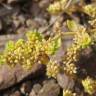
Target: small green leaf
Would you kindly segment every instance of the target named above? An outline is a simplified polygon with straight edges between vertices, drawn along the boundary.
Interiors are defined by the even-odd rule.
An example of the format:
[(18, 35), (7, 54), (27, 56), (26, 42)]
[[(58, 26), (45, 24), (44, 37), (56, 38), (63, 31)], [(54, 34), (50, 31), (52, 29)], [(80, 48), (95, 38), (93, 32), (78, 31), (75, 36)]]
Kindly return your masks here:
[(42, 41), (43, 37), (38, 31), (35, 30), (27, 32), (26, 37), (27, 35), (28, 40), (33, 41), (37, 40)]
[(71, 20), (67, 20), (67, 26), (70, 31), (77, 31), (78, 27), (78, 26), (75, 21)]
[(85, 38), (81, 38), (83, 39), (81, 44), (82, 48), (85, 48), (92, 44), (92, 40), (88, 34), (84, 34), (86, 35)]
[(50, 40), (49, 45), (48, 43), (47, 53), (51, 55), (54, 55), (56, 51), (60, 48), (61, 44), (61, 38), (57, 36), (52, 39), (54, 40)]
[(18, 40), (15, 45), (15, 47), (23, 46), (24, 44), (24, 40), (22, 39), (18, 39)]
[(13, 41), (9, 41), (6, 45), (5, 47), (5, 51), (12, 51), (15, 47), (15, 45)]
[(0, 67), (3, 63), (4, 65), (4, 60), (3, 55), (4, 54), (0, 53)]
[(84, 12), (92, 17), (95, 17), (96, 15), (96, 6), (93, 4), (89, 4), (85, 6), (84, 5), (83, 11), (84, 9)]

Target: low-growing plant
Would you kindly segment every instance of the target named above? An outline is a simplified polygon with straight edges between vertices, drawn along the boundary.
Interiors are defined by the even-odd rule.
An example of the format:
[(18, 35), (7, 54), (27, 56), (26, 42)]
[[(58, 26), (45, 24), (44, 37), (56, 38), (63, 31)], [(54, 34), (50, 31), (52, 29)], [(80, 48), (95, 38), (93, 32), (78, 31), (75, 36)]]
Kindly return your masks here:
[[(61, 73), (61, 72), (67, 75), (67, 76), (75, 81), (79, 82), (79, 84), (83, 87), (82, 90), (90, 95), (95, 96), (94, 93), (96, 93), (96, 76), (88, 76), (90, 75), (88, 70), (83, 65), (84, 71), (81, 77), (77, 75), (83, 70), (79, 63), (82, 63), (82, 65), (84, 64), (79, 60), (81, 60), (82, 52), (88, 48), (91, 48), (93, 54), (87, 54), (90, 55), (86, 60), (85, 58), (87, 57), (82, 58), (82, 62), (86, 62), (84, 61), (90, 59), (91, 56), (96, 56), (96, 6), (95, 8), (94, 4), (82, 5), (81, 7), (77, 8), (79, 6), (72, 6), (79, 0), (54, 0), (53, 3), (51, 3), (47, 9), (47, 12), (48, 10), (49, 14), (58, 15), (64, 11), (69, 17), (73, 17), (74, 12), (76, 9), (76, 13), (78, 9), (79, 11), (80, 12), (84, 14), (82, 15), (86, 14), (89, 18), (87, 23), (91, 26), (89, 27), (84, 25), (78, 20), (77, 19), (78, 22), (73, 18), (65, 20), (64, 23), (66, 25), (67, 29), (68, 32), (62, 32), (60, 24), (59, 24), (57, 20), (54, 25), (54, 29), (55, 35), (52, 37), (50, 37), (47, 39), (41, 34), (37, 30), (33, 30), (26, 33), (26, 35), (27, 39), (20, 39), (15, 42), (13, 41), (9, 41), (6, 45), (5, 50), (1, 53), (0, 54), (0, 66), (4, 65), (2, 64), (7, 64), (12, 68), (19, 64), (26, 70), (31, 70), (32, 66), (37, 63), (38, 64), (45, 64), (46, 68), (46, 76), (47, 74), (48, 78), (52, 78), (50, 77), (57, 79), (57, 75)], [(67, 50), (61, 50), (65, 52), (65, 53), (63, 57), (59, 63), (58, 60), (51, 60), (51, 58), (56, 52), (61, 46), (62, 48), (62, 43), (64, 43), (62, 39), (66, 34), (69, 35), (74, 35), (73, 42), (70, 47), (67, 48)], [(74, 93), (75, 89), (73, 90), (67, 89), (63, 89), (63, 96), (78, 96), (78, 93)], [(67, 7), (66, 9), (66, 5), (70, 3), (72, 1), (71, 7), (69, 8)], [(84, 2), (84, 0), (81, 1)], [(88, 65), (90, 63), (89, 61)], [(91, 69), (91, 68), (92, 67), (88, 68)], [(96, 64), (96, 59), (95, 62)]]
[(44, 39), (44, 38), (40, 33), (35, 30), (33, 31), (31, 31), (27, 32), (26, 37), (27, 35), (27, 40), (20, 39), (16, 42), (10, 41), (6, 44), (6, 48), (5, 49), (1, 56), (0, 61), (2, 61), (1, 64), (5, 63), (7, 64), (11, 67), (13, 67), (17, 64), (21, 64), (21, 66), (25, 69), (29, 69), (33, 66), (32, 65), (38, 62), (42, 64), (44, 64), (48, 63), (49, 57), (55, 53), (60, 46), (61, 45), (60, 36), (55, 36), (52, 38), (47, 39), (49, 40)]

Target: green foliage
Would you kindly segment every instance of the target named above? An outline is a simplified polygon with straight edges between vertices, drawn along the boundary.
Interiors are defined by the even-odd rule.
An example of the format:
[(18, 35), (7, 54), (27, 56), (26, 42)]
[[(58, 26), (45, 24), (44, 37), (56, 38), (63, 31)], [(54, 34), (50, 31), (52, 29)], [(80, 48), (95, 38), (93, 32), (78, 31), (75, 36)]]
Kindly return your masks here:
[[(82, 63), (78, 60), (82, 60), (80, 52), (82, 53), (82, 49), (85, 49), (84, 51), (86, 51), (87, 46), (88, 47), (90, 48), (93, 47), (96, 48), (96, 5), (95, 7), (94, 4), (87, 4), (87, 6), (85, 2), (84, 6), (82, 6), (83, 4), (81, 3), (85, 1), (83, 0), (72, 0), (72, 3), (71, 0), (53, 0), (52, 2), (47, 9), (48, 12), (53, 15), (58, 15), (60, 14), (58, 13), (63, 13), (59, 15), (62, 17), (58, 20), (58, 16), (57, 16), (55, 24), (53, 24), (53, 31), (56, 35), (53, 37), (51, 37), (47, 40), (44, 38), (42, 34), (41, 34), (36, 30), (28, 31), (26, 34), (27, 39), (26, 40), (22, 39), (17, 40), (16, 42), (10, 41), (6, 44), (5, 50), (1, 53), (0, 54), (0, 66), (5, 63), (6, 64), (13, 68), (15, 65), (20, 64), (26, 70), (31, 70), (33, 64), (45, 64), (46, 66), (46, 74), (49, 78), (52, 77), (56, 79), (58, 73), (62, 72), (63, 73), (69, 76), (69, 79), (74, 79), (81, 84), (81, 82), (84, 88), (84, 91), (93, 96), (96, 91), (96, 80), (95, 80), (90, 77), (88, 77), (83, 80), (78, 76), (78, 79), (77, 77), (78, 71), (78, 67), (81, 68), (80, 64), (77, 62)], [(62, 50), (65, 52), (63, 60), (62, 59), (59, 63), (55, 60), (51, 60), (50, 56), (55, 55), (56, 51), (61, 47), (61, 35), (67, 34), (71, 35), (74, 33), (75, 35), (73, 39), (73, 42), (71, 47), (66, 50), (68, 51)], [(72, 92), (75, 91), (76, 90), (72, 90), (67, 89), (63, 90), (63, 96), (79, 96), (75, 93)], [(68, 32), (64, 33), (62, 32), (63, 28), (65, 29), (63, 30), (69, 29)], [(88, 26), (86, 21), (89, 20), (90, 19)], [(85, 13), (87, 14), (88, 18), (86, 16), (85, 18)], [(68, 18), (72, 19), (75, 19), (73, 20), (68, 20)], [(87, 71), (85, 67), (86, 73), (83, 74), (86, 75)], [(85, 19), (86, 19), (84, 22), (82, 22), (84, 18)], [(90, 54), (91, 52), (84, 52)], [(77, 16), (79, 12), (80, 16)], [(90, 27), (88, 29), (87, 27), (89, 26), (90, 24)], [(93, 45), (94, 43), (95, 47), (90, 45)], [(80, 72), (82, 72), (82, 69), (80, 69)], [(77, 2), (81, 2), (79, 3), (77, 5)], [(66, 4), (68, 6), (65, 8)], [(63, 15), (64, 16), (66, 17), (63, 18)], [(81, 21), (81, 17), (83, 18)], [(92, 48), (92, 52), (93, 52), (93, 48)], [(50, 26), (49, 24), (48, 29)], [(96, 49), (95, 48), (95, 53), (96, 51)], [(81, 22), (82, 24), (82, 25), (80, 24)], [(64, 28), (63, 26), (61, 25), (64, 25)], [(87, 26), (86, 29), (85, 26)], [(90, 56), (87, 57), (90, 58)], [(77, 22), (74, 21), (76, 20)], [(60, 35), (57, 34), (59, 33)], [(41, 1), (43, 0), (39, 0)], [(66, 19), (67, 17), (67, 21)], [(56, 23), (57, 21), (57, 25)]]
[(15, 47), (20, 47), (24, 45), (25, 43), (26, 42), (22, 39), (20, 39), (15, 43)]
[[(29, 70), (32, 66), (34, 64), (37, 62), (43, 63), (43, 64), (48, 62), (49, 54), (51, 55), (55, 54), (55, 53), (61, 45), (60, 39), (61, 38), (57, 36), (53, 38), (49, 38), (49, 40), (44, 39), (42, 35), (39, 32), (35, 31), (29, 31), (28, 33), (27, 31), (26, 37), (27, 35), (27, 39), (26, 41), (22, 39), (17, 40), (17, 42), (10, 41), (8, 42), (4, 51), (0, 57), (0, 62), (2, 63), (6, 63), (12, 67), (13, 67), (17, 64), (21, 64), (21, 66), (25, 69)], [(47, 47), (44, 46), (48, 45), (47, 46)]]
[(27, 35), (27, 39), (30, 41), (34, 41), (33, 42), (37, 40), (42, 41), (43, 37), (37, 30), (35, 30), (27, 32), (26, 37)]
[(85, 49), (92, 45), (93, 43), (92, 37), (84, 27), (80, 25), (75, 25), (77, 24), (73, 21), (67, 21), (67, 24), (68, 26), (71, 31), (75, 31), (75, 35), (73, 39), (74, 41), (75, 42), (71, 44), (73, 45), (69, 48), (67, 50), (66, 56), (64, 56), (64, 61), (63, 62), (65, 67), (64, 68), (65, 73), (70, 76), (74, 77), (74, 74), (76, 76), (77, 71), (77, 67), (76, 66), (78, 65), (76, 65), (79, 59), (79, 56), (81, 55), (79, 55), (83, 48), (84, 49)]
[(75, 24), (77, 23), (73, 20), (67, 20), (67, 26), (70, 31), (75, 31), (75, 33), (78, 29), (78, 24)]
[(58, 1), (54, 3), (49, 6), (47, 10), (52, 14), (57, 14), (61, 12), (62, 10), (60, 2), (59, 3)]
[(0, 53), (0, 67), (3, 63), (4, 65), (4, 61), (2, 53)]
[(86, 79), (82, 80), (82, 83), (85, 90), (85, 92), (89, 93), (91, 95), (95, 93), (96, 91), (96, 80), (91, 79), (93, 78), (87, 77)]
[(54, 38), (50, 39), (49, 40), (47, 44), (47, 47), (45, 49), (47, 53), (47, 54), (52, 55), (56, 54), (55, 53), (58, 49), (59, 47), (60, 49), (61, 44), (61, 40), (60, 36), (55, 36)]
[(53, 3), (49, 5), (48, 9), (47, 9), (49, 13), (54, 14), (58, 14), (64, 10), (65, 8), (65, 6), (68, 0), (58, 0)]
[(11, 51), (14, 50), (15, 46), (15, 43), (12, 41), (8, 41), (8, 42), (5, 47), (6, 52), (7, 51)]
[(92, 17), (95, 18), (96, 14), (96, 6), (92, 4), (88, 4), (90, 5), (83, 6), (85, 7), (83, 8), (85, 13), (86, 13)]
[(79, 47), (83, 49), (89, 46), (93, 43), (92, 40), (92, 39), (86, 31), (86, 29), (82, 29), (81, 32), (77, 32), (77, 33), (74, 39), (75, 41), (75, 42), (78, 46)]

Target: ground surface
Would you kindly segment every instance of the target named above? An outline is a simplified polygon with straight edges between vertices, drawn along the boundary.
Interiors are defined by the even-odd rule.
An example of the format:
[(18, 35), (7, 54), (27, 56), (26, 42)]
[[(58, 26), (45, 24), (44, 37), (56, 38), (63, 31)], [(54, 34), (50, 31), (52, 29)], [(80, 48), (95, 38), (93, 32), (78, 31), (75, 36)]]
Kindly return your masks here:
[[(54, 18), (57, 18), (57, 16), (51, 15), (46, 11), (46, 9), (50, 3), (54, 1), (55, 0), (0, 0), (0, 48), (1, 52), (4, 48), (5, 44), (8, 40), (16, 40), (21, 37), (24, 38), (24, 33), (25, 35), (26, 31), (36, 28), (34, 29), (38, 29), (41, 33), (42, 31), (45, 36), (53, 35), (52, 30), (50, 27), (48, 30), (44, 31), (48, 26), (49, 25), (53, 22), (54, 22)], [(60, 86), (61, 85), (68, 81), (68, 79), (66, 76), (60, 80), (58, 81), (60, 83), (57, 83), (57, 81), (54, 79), (53, 78), (49, 79), (44, 75), (40, 74), (40, 76), (37, 75), (35, 78), (29, 78), (23, 81), (18, 84), (11, 87), (12, 88), (5, 89), (0, 91), (0, 96), (62, 96), (62, 90)], [(87, 21), (87, 17), (85, 14), (79, 13), (74, 13), (74, 18), (78, 21), (79, 21), (86, 26), (87, 26), (86, 19)], [(69, 15), (64, 13), (60, 18), (59, 21), (61, 24), (61, 29), (64, 31), (68, 30), (62, 25), (64, 25), (64, 21), (67, 19), (71, 18)], [(86, 4), (89, 4), (95, 1), (96, 0), (84, 0)], [(79, 96), (89, 96), (88, 94), (82, 93), (83, 94)], [(78, 89), (76, 89), (78, 93), (83, 90), (76, 88)], [(71, 86), (73, 86), (75, 81), (74, 82), (72, 81), (70, 85)], [(65, 84), (63, 87), (68, 85)], [(80, 85), (76, 83), (78, 86)], [(81, 88), (82, 89), (82, 86), (80, 86)]]

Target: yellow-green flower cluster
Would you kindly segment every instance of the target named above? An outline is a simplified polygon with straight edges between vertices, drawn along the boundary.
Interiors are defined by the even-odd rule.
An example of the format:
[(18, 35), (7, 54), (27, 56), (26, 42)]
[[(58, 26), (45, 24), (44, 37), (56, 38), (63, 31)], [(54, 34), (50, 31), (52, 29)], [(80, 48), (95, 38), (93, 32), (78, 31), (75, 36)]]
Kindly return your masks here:
[(89, 21), (89, 23), (94, 29), (96, 26), (96, 19), (93, 19)]
[(38, 41), (42, 41), (43, 37), (40, 33), (35, 30), (34, 30), (33, 34), (32, 31), (26, 33), (26, 34), (28, 41), (32, 41), (33, 42)]
[(85, 92), (89, 93), (91, 95), (95, 93), (96, 91), (96, 80), (93, 79), (89, 77), (85, 78), (87, 79), (82, 80), (82, 84), (84, 88)]
[(76, 96), (76, 93), (74, 93), (70, 90), (63, 90), (63, 96)]
[(66, 59), (68, 62), (67, 61), (68, 64), (72, 62), (73, 61), (77, 61), (77, 52), (79, 48), (79, 47), (74, 44), (73, 43), (71, 47), (67, 49)]
[(9, 47), (7, 51), (7, 48), (4, 53), (4, 58), (6, 63), (12, 67), (13, 67), (17, 64), (21, 64), (24, 69), (30, 69), (35, 62), (36, 59), (37, 61), (37, 58), (40, 53), (41, 49), (39, 48), (39, 51), (38, 48), (39, 46), (40, 48), (40, 45), (37, 45), (41, 42), (37, 41), (33, 42), (29, 40), (25, 42), (25, 41), (21, 39), (19, 40), (15, 43), (14, 44), (13, 46), (12, 44), (10, 45), (15, 47), (12, 49), (12, 47), (9, 51)]
[(84, 5), (84, 9), (83, 7), (85, 13), (86, 13), (90, 16), (94, 18), (95, 16), (96, 18), (96, 7), (94, 3), (94, 5), (90, 4), (85, 6)]
[(51, 38), (47, 40), (43, 38), (43, 37), (40, 33), (35, 30), (27, 32), (26, 37), (27, 35), (27, 39), (26, 41), (22, 39), (20, 39), (16, 42), (10, 41), (6, 44), (6, 47), (3, 53), (0, 57), (0, 61), (2, 64), (2, 61), (7, 64), (11, 66), (12, 67), (13, 67), (18, 64), (21, 64), (22, 67), (27, 70), (31, 69), (32, 65), (38, 62), (44, 64), (46, 64), (49, 60), (49, 55), (53, 55), (57, 50), (60, 46), (61, 42), (60, 44), (60, 37), (54, 36), (54, 38)]
[(78, 24), (74, 21), (72, 20), (67, 20), (67, 23), (66, 21), (68, 29), (73, 32), (75, 32), (74, 43), (76, 46), (74, 47), (78, 46), (78, 48), (85, 48), (89, 46), (89, 45), (93, 43), (92, 42), (91, 35), (90, 37), (85, 27)]
[(67, 74), (72, 76), (77, 73), (77, 68), (74, 63), (72, 64), (73, 63), (70, 64), (66, 64), (66, 67), (65, 65), (64, 70), (66, 73)]
[(55, 61), (50, 60), (48, 64), (47, 65), (47, 72), (46, 73), (48, 77), (51, 77), (56, 78), (57, 75), (60, 71), (60, 65)]
[(67, 52), (65, 57), (63, 61), (64, 65), (65, 65), (64, 68), (65, 73), (67, 73), (68, 75), (75, 76), (73, 75), (77, 73), (77, 69), (75, 63), (77, 61), (78, 57), (78, 53), (79, 49), (78, 46), (77, 46), (74, 44), (73, 43), (71, 47), (67, 49)]
[(74, 40), (76, 42), (74, 42), (77, 46), (78, 44), (78, 48), (79, 47), (82, 49), (87, 47), (91, 45), (92, 44), (92, 40), (88, 33), (87, 33), (85, 28), (84, 27), (81, 31), (76, 33)]
[(74, 75), (76, 73), (76, 69), (77, 69), (75, 65), (75, 64), (78, 60), (78, 58), (80, 50), (85, 48), (91, 45), (92, 44), (92, 40), (88, 33), (87, 33), (85, 28), (81, 27), (80, 26), (80, 30), (78, 27), (78, 33), (77, 31), (74, 39), (74, 42), (70, 48), (68, 48), (66, 55), (64, 59), (64, 63), (65, 65), (64, 70), (67, 74), (72, 75)]
[(44, 42), (44, 47), (46, 54), (51, 55), (53, 55), (60, 46), (61, 44), (61, 39), (60, 35), (56, 35), (56, 36), (52, 38), (48, 38), (50, 39), (46, 41), (48, 42)]
[(52, 4), (49, 5), (48, 10), (51, 14), (57, 14), (63, 11), (67, 1), (69, 0), (58, 0), (56, 1)]

